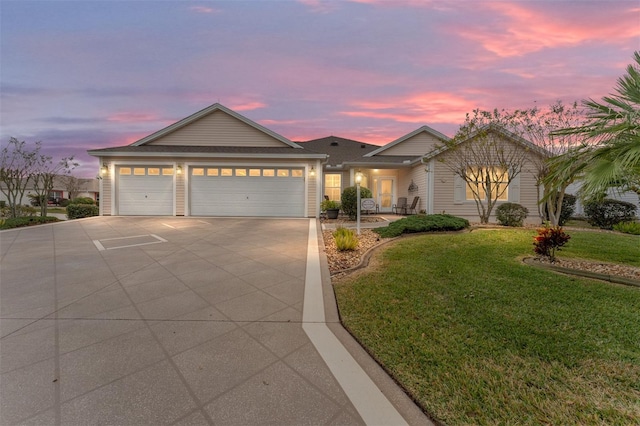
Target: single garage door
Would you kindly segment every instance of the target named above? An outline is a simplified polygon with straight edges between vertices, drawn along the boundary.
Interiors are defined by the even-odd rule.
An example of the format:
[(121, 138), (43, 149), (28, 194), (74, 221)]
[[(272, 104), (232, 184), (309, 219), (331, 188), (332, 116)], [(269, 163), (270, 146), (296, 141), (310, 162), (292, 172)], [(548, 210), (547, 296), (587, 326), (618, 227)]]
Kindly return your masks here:
[(304, 169), (292, 167), (212, 167), (191, 167), (190, 172), (190, 214), (197, 216), (263, 216), (304, 217)]
[(173, 178), (174, 170), (172, 166), (120, 166), (117, 171), (118, 177), (118, 214), (123, 215), (173, 215)]

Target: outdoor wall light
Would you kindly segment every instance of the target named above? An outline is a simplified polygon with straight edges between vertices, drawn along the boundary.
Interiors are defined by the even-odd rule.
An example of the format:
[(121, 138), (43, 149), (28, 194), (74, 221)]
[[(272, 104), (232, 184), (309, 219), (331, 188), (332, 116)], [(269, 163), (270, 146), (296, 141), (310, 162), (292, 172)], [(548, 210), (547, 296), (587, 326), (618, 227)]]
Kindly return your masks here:
[(313, 165), (310, 170), (310, 176), (315, 176), (315, 169)]
[(176, 168), (176, 173), (177, 175), (181, 175), (182, 173), (182, 166), (178, 165)]
[(108, 170), (108, 168), (106, 164), (107, 163), (103, 163), (102, 167), (101, 167), (100, 171), (103, 176), (107, 174)]

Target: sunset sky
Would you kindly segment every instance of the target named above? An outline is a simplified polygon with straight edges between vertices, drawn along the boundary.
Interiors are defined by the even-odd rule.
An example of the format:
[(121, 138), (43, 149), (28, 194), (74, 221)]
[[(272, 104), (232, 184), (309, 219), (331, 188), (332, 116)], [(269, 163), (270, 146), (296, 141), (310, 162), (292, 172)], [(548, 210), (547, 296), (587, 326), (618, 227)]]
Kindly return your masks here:
[(74, 155), (82, 162), (75, 175), (89, 177), (97, 175), (97, 160), (87, 155), (85, 150), (128, 144), (214, 103), (219, 102), (295, 142), (334, 135), (383, 145), (426, 124), (451, 137), (472, 109), (544, 107), (559, 99), (567, 103), (610, 94), (640, 45), (640, 1), (448, 1), (392, 0), (174, 1), (58, 1), (0, 0), (0, 140), (4, 146), (11, 136), (30, 142), (41, 141), (47, 153), (56, 157)]

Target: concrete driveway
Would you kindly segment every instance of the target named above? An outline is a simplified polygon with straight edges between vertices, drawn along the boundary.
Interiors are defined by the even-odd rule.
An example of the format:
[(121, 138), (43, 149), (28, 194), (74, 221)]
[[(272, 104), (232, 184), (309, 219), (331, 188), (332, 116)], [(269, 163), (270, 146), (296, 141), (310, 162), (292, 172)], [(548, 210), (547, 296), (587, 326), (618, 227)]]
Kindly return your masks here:
[(131, 424), (204, 424), (424, 424), (429, 421), (339, 325), (315, 220), (277, 219), (100, 217), (0, 232), (1, 273), (0, 278), (0, 424)]

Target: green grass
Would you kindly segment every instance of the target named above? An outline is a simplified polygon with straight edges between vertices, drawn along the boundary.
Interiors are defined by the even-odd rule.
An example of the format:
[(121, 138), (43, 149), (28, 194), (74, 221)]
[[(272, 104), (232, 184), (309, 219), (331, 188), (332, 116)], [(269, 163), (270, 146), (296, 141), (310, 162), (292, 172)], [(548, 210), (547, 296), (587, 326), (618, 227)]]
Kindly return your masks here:
[(66, 214), (67, 211), (65, 207), (48, 207), (47, 209), (47, 213)]
[[(467, 424), (640, 424), (640, 293), (638, 289), (561, 275), (522, 264), (518, 258), (532, 254), (533, 230), (498, 230), (449, 235), (427, 235), (400, 241), (383, 252), (377, 269), (336, 285), (336, 295), (344, 324), (397, 379), (431, 416), (450, 425)], [(638, 265), (640, 261), (640, 238), (633, 236), (574, 231), (566, 248), (559, 255), (623, 262)]]

